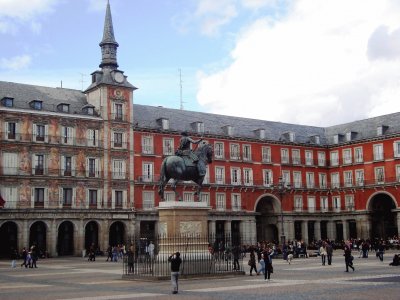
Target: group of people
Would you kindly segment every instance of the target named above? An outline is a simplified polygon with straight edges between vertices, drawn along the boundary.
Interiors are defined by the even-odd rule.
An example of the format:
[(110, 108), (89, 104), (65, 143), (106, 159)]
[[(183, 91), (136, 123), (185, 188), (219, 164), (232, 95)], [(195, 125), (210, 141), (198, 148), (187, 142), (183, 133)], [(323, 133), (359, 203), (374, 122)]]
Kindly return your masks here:
[(107, 257), (106, 261), (117, 262), (118, 262), (119, 259), (122, 259), (127, 252), (126, 253), (126, 248), (124, 244), (120, 244), (113, 246), (109, 245), (107, 249)]
[[(35, 245), (34, 245), (30, 247), (29, 250), (24, 247), (21, 253), (22, 260), (21, 267), (30, 268), (37, 268), (37, 261), (39, 257), (39, 254)], [(12, 263), (12, 267), (16, 268), (16, 263), (15, 261), (17, 257), (14, 257)]]

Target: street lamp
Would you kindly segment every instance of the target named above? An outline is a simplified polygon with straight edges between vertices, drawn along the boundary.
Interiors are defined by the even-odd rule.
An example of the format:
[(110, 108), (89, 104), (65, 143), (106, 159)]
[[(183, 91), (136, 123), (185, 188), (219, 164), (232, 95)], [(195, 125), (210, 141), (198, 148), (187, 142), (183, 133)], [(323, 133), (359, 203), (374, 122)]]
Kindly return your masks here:
[(280, 216), (281, 222), (281, 234), (280, 238), (281, 240), (281, 244), (284, 245), (285, 243), (285, 236), (283, 218), (283, 197), (286, 192), (289, 187), (290, 189), (290, 185), (286, 184), (281, 175), (279, 178), (278, 187), (277, 185), (279, 196), (280, 196), (281, 206)]

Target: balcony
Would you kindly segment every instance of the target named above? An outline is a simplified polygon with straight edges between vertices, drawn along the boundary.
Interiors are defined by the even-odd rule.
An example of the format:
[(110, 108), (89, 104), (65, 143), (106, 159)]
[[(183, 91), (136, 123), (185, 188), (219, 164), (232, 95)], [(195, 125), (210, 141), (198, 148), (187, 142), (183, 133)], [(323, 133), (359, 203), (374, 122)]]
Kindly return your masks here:
[(34, 175), (44, 175), (44, 168), (42, 166), (38, 166), (36, 167), (35, 167), (34, 171)]

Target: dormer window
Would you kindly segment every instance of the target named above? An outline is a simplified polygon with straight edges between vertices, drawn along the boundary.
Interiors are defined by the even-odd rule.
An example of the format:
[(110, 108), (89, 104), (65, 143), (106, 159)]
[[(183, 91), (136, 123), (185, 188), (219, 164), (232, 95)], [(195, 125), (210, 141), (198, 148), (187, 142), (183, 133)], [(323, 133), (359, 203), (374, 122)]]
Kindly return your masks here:
[(293, 142), (295, 141), (295, 133), (293, 132), (287, 132), (283, 133), (283, 136), (286, 141)]
[(223, 129), (225, 134), (229, 136), (233, 136), (234, 132), (234, 127), (230, 125), (226, 125), (228, 126), (224, 126)]
[(266, 137), (266, 133), (265, 129), (258, 129), (254, 131), (254, 132), (257, 138), (258, 137), (260, 139), (265, 139)]
[(90, 115), (94, 115), (94, 108), (92, 107), (88, 107), (87, 110), (87, 114)]
[(58, 107), (58, 109), (60, 112), (69, 113), (69, 106), (70, 108), (69, 104), (60, 104), (56, 107)]
[(93, 115), (95, 114), (94, 107), (91, 105), (87, 105), (83, 107), (82, 110), (83, 113), (89, 115)]
[(204, 133), (204, 123), (202, 122), (194, 122), (191, 124), (193, 129), (198, 133)]
[(6, 97), (2, 99), (2, 105), (6, 107), (13, 107), (13, 98), (9, 97)]
[(346, 132), (346, 140), (347, 142), (351, 141), (356, 137), (357, 133), (352, 131), (348, 132)]
[(388, 129), (388, 126), (382, 125), (380, 126), (378, 126), (377, 129), (377, 136), (381, 136), (385, 134), (387, 129)]
[(342, 142), (343, 136), (342, 134), (337, 134), (333, 136), (333, 143), (335, 144), (339, 144), (337, 143)]
[(165, 118), (161, 118), (157, 120), (157, 121), (161, 127), (162, 130), (169, 130), (170, 126), (169, 125), (169, 119)]
[(315, 136), (311, 136), (310, 139), (311, 142), (318, 145), (320, 144), (320, 136), (318, 135), (313, 135)]
[(42, 101), (36, 100), (32, 101), (31, 100), (30, 104), (33, 109), (38, 110), (42, 110)]

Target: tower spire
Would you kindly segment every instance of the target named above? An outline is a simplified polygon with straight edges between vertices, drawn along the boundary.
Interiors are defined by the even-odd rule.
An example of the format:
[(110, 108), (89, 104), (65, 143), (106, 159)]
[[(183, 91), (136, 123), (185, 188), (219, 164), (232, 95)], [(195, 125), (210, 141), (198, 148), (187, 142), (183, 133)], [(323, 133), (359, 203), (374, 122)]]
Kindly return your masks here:
[(118, 69), (117, 56), (117, 47), (119, 46), (115, 39), (113, 27), (112, 18), (109, 0), (108, 0), (107, 5), (105, 18), (103, 36), (102, 40), (99, 45), (100, 45), (102, 54), (102, 60), (100, 66), (98, 67), (102, 68)]

